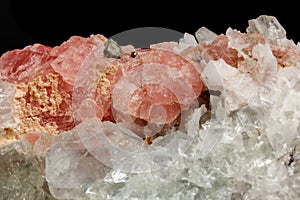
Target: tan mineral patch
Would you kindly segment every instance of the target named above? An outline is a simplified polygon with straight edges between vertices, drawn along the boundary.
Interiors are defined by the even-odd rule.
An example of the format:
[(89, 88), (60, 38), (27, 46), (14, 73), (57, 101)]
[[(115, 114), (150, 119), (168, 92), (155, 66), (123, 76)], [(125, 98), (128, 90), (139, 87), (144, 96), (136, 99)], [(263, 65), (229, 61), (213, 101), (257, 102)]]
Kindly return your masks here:
[[(98, 89), (97, 87), (98, 93), (99, 93), (104, 96), (109, 96), (110, 94), (110, 92), (108, 90), (111, 84), (110, 85), (110, 81), (107, 77), (107, 75), (113, 74), (117, 72), (118, 68), (117, 66), (113, 65), (109, 65), (109, 66), (101, 70), (100, 71), (100, 78), (98, 84)], [(97, 66), (95, 67), (99, 67), (101, 66)]]
[(105, 73), (108, 74), (112, 74), (117, 72), (118, 68), (118, 67), (114, 65), (110, 65), (105, 69)]
[(100, 80), (99, 81), (99, 90), (100, 94), (104, 96), (109, 95), (108, 89), (110, 85), (110, 81), (104, 76), (101, 76)]
[(0, 130), (0, 146), (3, 145), (10, 143), (18, 139), (19, 138), (15, 131), (11, 128), (2, 128), (4, 129)]
[(16, 89), (16, 93), (14, 101), (15, 107), (15, 116), (18, 118), (20, 126), (20, 134), (32, 131), (44, 131), (49, 133), (58, 134), (57, 126), (55, 122), (49, 122), (44, 126), (41, 125), (40, 118), (37, 116), (45, 112), (49, 112), (51, 116), (56, 116), (58, 109), (64, 98), (69, 95), (61, 92), (58, 88), (58, 74), (47, 74), (44, 81), (41, 76), (35, 77), (32, 81), (27, 84), (19, 84)]

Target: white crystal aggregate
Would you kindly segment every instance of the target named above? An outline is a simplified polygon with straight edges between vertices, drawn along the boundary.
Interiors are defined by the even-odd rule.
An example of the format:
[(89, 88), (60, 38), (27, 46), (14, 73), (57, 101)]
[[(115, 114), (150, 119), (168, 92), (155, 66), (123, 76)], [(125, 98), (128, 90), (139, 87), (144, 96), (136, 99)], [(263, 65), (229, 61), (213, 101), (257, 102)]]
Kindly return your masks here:
[(179, 53), (188, 48), (189, 47), (196, 47), (198, 44), (194, 36), (188, 33), (184, 33), (184, 34), (183, 38), (180, 39), (177, 46), (174, 49), (175, 52)]
[[(45, 158), (45, 175), (51, 194), (57, 199), (89, 199), (93, 200), (110, 199), (116, 200), (123, 199), (179, 199), (228, 199), (232, 200), (245, 199), (282, 199), (289, 200), (300, 198), (300, 152), (299, 148), (300, 126), (300, 65), (290, 66), (284, 68), (278, 67), (277, 61), (270, 48), (270, 44), (285, 45), (296, 50), (300, 48), (285, 37), (285, 31), (276, 18), (269, 16), (262, 16), (249, 22), (248, 33), (262, 33), (269, 41), (265, 44), (258, 44), (252, 50), (250, 58), (240, 50), (247, 45), (237, 38), (235, 30), (229, 28), (226, 32), (230, 47), (237, 50), (244, 60), (239, 68), (234, 68), (221, 59), (202, 63), (204, 64), (201, 76), (209, 90), (219, 91), (220, 95), (210, 95), (211, 107), (210, 118), (203, 122), (199, 123), (208, 111), (202, 107), (192, 110), (186, 114), (184, 125), (172, 135), (176, 135), (177, 142), (167, 151), (163, 151), (163, 144), (168, 144), (173, 140), (163, 137), (158, 139), (151, 146), (147, 146), (135, 138), (129, 138), (131, 134), (124, 134), (124, 130), (111, 123), (104, 123), (99, 126), (99, 121), (91, 119), (84, 121), (72, 130), (65, 132), (51, 139), (51, 146), (47, 144), (47, 152), (38, 155)], [(218, 36), (203, 26), (195, 33), (198, 41), (210, 43)], [(130, 159), (125, 154), (113, 154), (117, 149), (132, 153), (149, 153), (145, 157), (139, 156)], [(181, 48), (185, 45), (194, 45), (194, 38), (186, 34), (180, 42)], [(149, 154), (162, 147), (161, 157), (154, 157)], [(0, 83), (0, 91), (8, 91), (3, 96), (7, 95), (12, 91), (5, 90), (5, 85)], [(192, 142), (187, 146), (182, 147), (180, 141), (188, 141)], [(34, 148), (37, 153), (41, 147), (43, 153), (46, 148), (41, 145)], [(101, 134), (106, 133), (107, 140), (101, 142)], [(45, 142), (44, 135), (37, 144)], [(173, 151), (175, 159), (169, 159)], [(0, 112), (6, 113), (1, 107)], [(4, 99), (0, 95), (0, 102)], [(0, 125), (5, 123), (2, 119)]]
[(252, 19), (248, 21), (249, 26), (246, 28), (246, 32), (250, 34), (253, 33), (258, 33), (263, 34), (266, 39), (269, 43), (274, 44), (285, 46), (289, 46), (294, 47), (295, 44), (293, 40), (288, 39), (286, 36), (286, 31), (284, 28), (275, 17), (267, 15), (261, 15), (255, 19)]
[(206, 42), (208, 43), (212, 42), (218, 35), (212, 31), (207, 28), (203, 26), (204, 27), (200, 27), (195, 33), (195, 36), (199, 44), (200, 43)]
[(17, 122), (15, 118), (14, 117), (13, 101), (15, 96), (15, 87), (13, 84), (1, 81), (0, 82), (0, 128), (0, 136), (4, 135), (5, 134), (4, 129), (7, 128), (11, 128), (12, 130), (17, 128)]

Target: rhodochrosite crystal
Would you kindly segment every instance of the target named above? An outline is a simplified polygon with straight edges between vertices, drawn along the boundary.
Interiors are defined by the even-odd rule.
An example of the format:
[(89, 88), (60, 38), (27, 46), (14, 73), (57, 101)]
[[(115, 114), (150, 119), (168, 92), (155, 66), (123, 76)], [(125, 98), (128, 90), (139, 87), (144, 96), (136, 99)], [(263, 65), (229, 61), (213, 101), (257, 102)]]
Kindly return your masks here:
[(35, 131), (43, 131), (55, 134), (71, 129), (75, 126), (72, 114), (71, 102), (72, 98), (73, 85), (76, 74), (85, 58), (95, 47), (106, 40), (102, 35), (93, 35), (89, 38), (83, 38), (78, 36), (74, 36), (59, 46), (53, 48), (38, 44), (28, 46), (21, 50), (13, 50), (3, 54), (0, 60), (1, 80), (7, 82), (14, 84), (15, 91), (14, 100), (14, 113), (16, 121), (18, 121), (18, 126), (15, 131), (20, 134)]
[[(111, 40), (106, 43), (106, 38), (101, 35), (93, 35), (88, 38), (82, 38), (78, 36), (74, 36), (59, 46), (52, 48), (37, 44), (18, 50), (9, 51), (2, 56), (0, 60), (1, 77), (3, 81), (15, 84), (14, 113), (19, 126), (17, 132), (21, 134), (33, 131), (43, 131), (55, 134), (72, 129), (75, 125), (72, 107), (72, 98), (75, 80), (81, 65), (89, 53), (97, 47), (102, 50), (100, 54), (89, 69), (96, 70), (97, 80), (95, 96), (97, 116), (102, 121), (126, 120), (127, 117), (150, 124), (169, 125), (178, 117), (182, 109), (187, 109), (200, 94), (203, 88), (203, 83), (197, 70), (189, 61), (174, 53), (157, 48), (153, 48), (146, 50), (132, 48), (130, 52), (124, 48), (122, 57), (106, 56), (112, 45), (107, 45)], [(117, 116), (113, 116), (112, 109), (112, 100), (114, 100), (114, 106)], [(132, 84), (136, 84), (137, 90), (132, 92)], [(162, 114), (159, 107), (163, 108), (166, 112)], [(141, 136), (147, 137), (146, 133), (141, 133)], [(127, 84), (127, 80), (136, 83)], [(148, 71), (155, 71), (152, 76)], [(112, 99), (113, 92), (117, 98)], [(126, 76), (129, 80), (123, 79), (119, 79)], [(170, 90), (177, 91), (176, 95)], [(165, 81), (168, 87), (163, 86)], [(122, 83), (117, 84), (118, 80)]]
[(217, 35), (205, 27), (200, 27), (193, 35), (185, 32), (179, 41), (167, 41), (151, 45), (147, 50), (131, 46), (119, 46), (116, 41), (99, 34), (88, 37), (73, 36), (58, 46), (52, 47), (36, 44), (5, 52), (0, 59), (0, 199), (130, 199), (300, 199), (300, 158), (299, 154), (300, 108), (300, 45), (287, 38), (285, 30), (274, 16), (261, 15), (255, 19), (250, 19), (245, 32), (229, 27), (223, 34)]

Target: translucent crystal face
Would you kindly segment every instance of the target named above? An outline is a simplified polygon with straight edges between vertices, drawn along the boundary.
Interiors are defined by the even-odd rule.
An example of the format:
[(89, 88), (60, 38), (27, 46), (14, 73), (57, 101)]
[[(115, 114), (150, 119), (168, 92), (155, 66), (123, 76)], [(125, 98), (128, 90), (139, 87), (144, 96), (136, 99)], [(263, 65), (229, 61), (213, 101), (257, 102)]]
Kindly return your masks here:
[[(179, 40), (151, 44), (148, 49), (120, 45), (100, 35), (94, 35), (88, 38), (74, 37), (57, 47), (53, 48), (37, 45), (5, 54), (0, 58), (0, 176), (0, 199), (179, 199), (296, 199), (300, 197), (299, 155), (300, 93), (299, 48), (293, 41), (286, 38), (286, 32), (275, 17), (263, 15), (249, 21), (249, 26), (245, 33), (229, 27), (224, 34), (218, 35), (204, 27), (199, 28), (194, 36), (185, 32)], [(148, 146), (141, 137), (153, 137), (153, 131), (162, 133)], [(25, 55), (33, 56), (28, 61), (17, 59)]]
[[(88, 119), (82, 119), (82, 114), (77, 115), (75, 121), (83, 124), (78, 126), (79, 135), (83, 144), (90, 152), (94, 156), (104, 164), (114, 169), (134, 173), (142, 173), (155, 171), (170, 165), (180, 157), (179, 151), (184, 152), (191, 144), (196, 132), (188, 131), (187, 119), (192, 118), (193, 110), (200, 107), (197, 99), (203, 89), (203, 83), (195, 66), (186, 58), (168, 49), (172, 44), (166, 43), (159, 46), (152, 46), (147, 49), (128, 47), (120, 47), (122, 54), (121, 58), (115, 59), (107, 58), (103, 53), (106, 45), (100, 46), (87, 58), (78, 74), (73, 95), (73, 106), (75, 113), (86, 112), (90, 114)], [(100, 122), (96, 119), (98, 117), (94, 107), (102, 104), (96, 104), (99, 97), (99, 103), (105, 102), (110, 106), (106, 108), (111, 109), (110, 114), (113, 120)], [(190, 34), (189, 39), (182, 39), (181, 43), (189, 42), (185, 46), (178, 49), (185, 49), (190, 46), (196, 46), (196, 40)], [(104, 91), (100, 89), (99, 93), (97, 76), (100, 72), (101, 76), (100, 81), (106, 78), (108, 84)], [(206, 111), (204, 107), (199, 110), (198, 115)], [(100, 109), (100, 114), (108, 111)], [(149, 148), (142, 140), (147, 144), (153, 144)], [(95, 66), (95, 71), (88, 70)], [(86, 91), (86, 86), (92, 89)], [(96, 105), (92, 103), (95, 97)], [(108, 62), (109, 68), (104, 67)], [(191, 44), (191, 36), (194, 40)], [(88, 101), (91, 105), (87, 106)], [(157, 138), (163, 136), (165, 138)]]

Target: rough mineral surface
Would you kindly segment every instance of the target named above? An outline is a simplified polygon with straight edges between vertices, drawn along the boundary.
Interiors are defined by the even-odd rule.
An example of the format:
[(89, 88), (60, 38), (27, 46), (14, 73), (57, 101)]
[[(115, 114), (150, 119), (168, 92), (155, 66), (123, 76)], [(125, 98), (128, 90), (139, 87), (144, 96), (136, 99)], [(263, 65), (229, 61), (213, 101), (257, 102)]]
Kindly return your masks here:
[[(0, 61), (0, 73), (1, 81), (10, 82), (14, 93), (13, 102), (6, 102), (13, 104), (13, 112), (17, 126), (14, 131), (21, 134), (33, 131), (44, 131), (50, 133), (56, 134), (62, 131), (71, 129), (75, 126), (72, 111), (71, 105), (74, 77), (78, 71), (82, 62), (89, 53), (100, 43), (104, 43), (105, 39), (102, 35), (93, 35), (89, 38), (83, 38), (78, 36), (74, 36), (59, 46), (53, 48), (38, 44), (28, 46), (23, 49), (9, 51), (1, 56)], [(8, 125), (6, 128), (13, 128)]]
[[(152, 45), (146, 50), (128, 46), (122, 47), (100, 35), (93, 35), (88, 38), (74, 36), (60, 46), (51, 48), (38, 44), (5, 53), (0, 60), (0, 200), (27, 199), (90, 199), (94, 200), (105, 199), (228, 199), (232, 200), (281, 199), (291, 200), (300, 198), (300, 63), (300, 45), (287, 38), (285, 30), (274, 16), (261, 15), (257, 18), (249, 20), (247, 30), (243, 32), (230, 27), (222, 34), (218, 35), (201, 26), (194, 35), (187, 33), (178, 41), (168, 41)], [(164, 136), (156, 138), (151, 145), (145, 144), (140, 138), (157, 129)]]
[(26, 199), (40, 199), (55, 200), (51, 194), (50, 194), (46, 180), (44, 176), (45, 164), (44, 165), (45, 156), (41, 157), (36, 155), (32, 156), (26, 155), (18, 151), (17, 152), (18, 147), (15, 143), (11, 143), (6, 145), (0, 149), (0, 172), (1, 176), (0, 183), (0, 200)]

